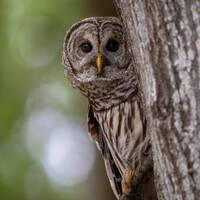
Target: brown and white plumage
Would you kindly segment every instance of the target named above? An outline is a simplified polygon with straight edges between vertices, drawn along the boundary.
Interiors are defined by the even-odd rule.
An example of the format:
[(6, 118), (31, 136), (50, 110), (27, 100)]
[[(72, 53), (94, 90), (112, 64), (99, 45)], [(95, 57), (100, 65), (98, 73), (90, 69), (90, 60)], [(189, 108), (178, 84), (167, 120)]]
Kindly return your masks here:
[[(126, 41), (124, 34), (122, 25), (117, 17), (97, 17), (83, 20), (72, 26), (66, 35), (64, 43), (63, 60), (66, 75), (74, 87), (80, 89), (83, 94), (89, 99), (88, 126), (89, 133), (96, 143), (99, 150), (101, 151), (111, 186), (115, 194), (118, 199), (125, 195), (126, 196), (134, 192), (140, 182), (144, 180), (144, 176), (152, 166), (151, 150), (149, 138), (146, 134), (146, 126), (142, 108), (140, 104), (141, 101), (138, 89), (138, 81), (129, 54)], [(146, 188), (148, 192), (142, 197), (138, 199), (154, 199), (154, 192)], [(148, 184), (152, 184), (152, 177), (145, 180), (146, 186), (149, 187)]]

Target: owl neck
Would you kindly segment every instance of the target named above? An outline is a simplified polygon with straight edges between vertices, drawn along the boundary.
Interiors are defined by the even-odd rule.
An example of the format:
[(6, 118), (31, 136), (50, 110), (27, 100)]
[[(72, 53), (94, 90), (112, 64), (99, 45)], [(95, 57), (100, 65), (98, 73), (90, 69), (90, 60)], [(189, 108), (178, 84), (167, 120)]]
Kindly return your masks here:
[(136, 77), (132, 74), (120, 80), (116, 80), (111, 82), (101, 81), (103, 82), (97, 82), (93, 84), (86, 83), (82, 89), (82, 93), (86, 96), (88, 97), (90, 105), (92, 106), (94, 110), (98, 111), (102, 111), (103, 110), (108, 109), (113, 106), (117, 105), (129, 98), (131, 96), (136, 96), (137, 98), (138, 92), (137, 81)]

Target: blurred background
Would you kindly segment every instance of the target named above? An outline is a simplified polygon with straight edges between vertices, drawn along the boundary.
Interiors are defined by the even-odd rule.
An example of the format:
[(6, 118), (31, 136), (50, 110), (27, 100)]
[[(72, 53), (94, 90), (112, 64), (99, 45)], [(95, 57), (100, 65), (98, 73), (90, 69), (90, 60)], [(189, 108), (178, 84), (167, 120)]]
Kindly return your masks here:
[(91, 200), (113, 200), (114, 198), (109, 185), (105, 172), (103, 162), (94, 144), (88, 139), (86, 122), (87, 104), (86, 99), (70, 86), (69, 82), (64, 78), (63, 69), (61, 62), (62, 45), (65, 32), (70, 25), (83, 18), (91, 16), (96, 16), (115, 15), (112, 0), (33, 0), (0, 0), (0, 200)]

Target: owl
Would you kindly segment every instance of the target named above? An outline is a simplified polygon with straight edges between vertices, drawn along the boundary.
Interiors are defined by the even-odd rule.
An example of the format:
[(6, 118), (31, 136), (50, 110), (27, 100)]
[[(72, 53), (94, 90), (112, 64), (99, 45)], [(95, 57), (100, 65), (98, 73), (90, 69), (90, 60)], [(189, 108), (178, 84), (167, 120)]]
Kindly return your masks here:
[(88, 99), (89, 103), (88, 114), (88, 130), (89, 134), (96, 144), (103, 157), (108, 178), (113, 191), (117, 199), (146, 199), (144, 200), (156, 199), (153, 185), (152, 166), (152, 157), (150, 141), (149, 137), (146, 133), (146, 121), (143, 115), (143, 109), (141, 105), (141, 95), (138, 88), (138, 81), (134, 67), (128, 50), (128, 46), (122, 25), (119, 19), (115, 17), (95, 17), (85, 19), (72, 26), (67, 32), (64, 40), (63, 51), (63, 61), (65, 74), (74, 88), (78, 88)]

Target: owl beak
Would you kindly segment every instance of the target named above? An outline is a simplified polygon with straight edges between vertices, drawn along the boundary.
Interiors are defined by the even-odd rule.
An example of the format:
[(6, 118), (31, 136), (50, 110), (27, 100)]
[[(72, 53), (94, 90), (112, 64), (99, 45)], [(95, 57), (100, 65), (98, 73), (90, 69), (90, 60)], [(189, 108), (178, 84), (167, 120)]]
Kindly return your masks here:
[(98, 53), (96, 59), (96, 64), (98, 71), (98, 73), (101, 73), (103, 68), (104, 61), (103, 56), (102, 54)]

